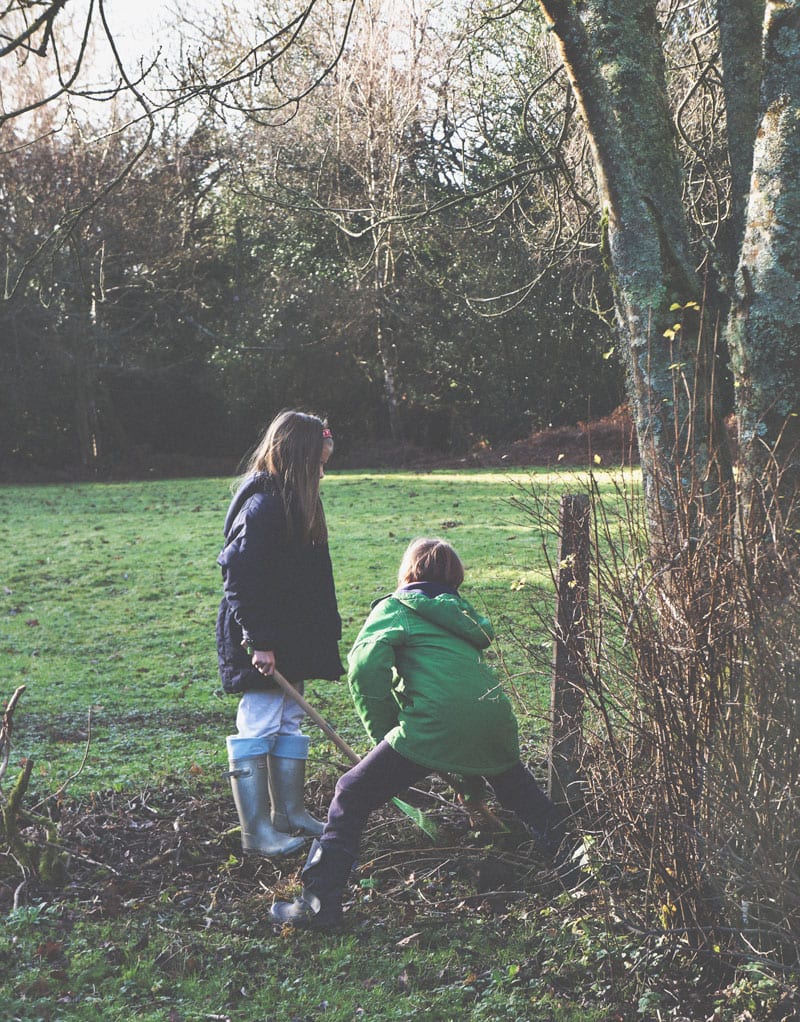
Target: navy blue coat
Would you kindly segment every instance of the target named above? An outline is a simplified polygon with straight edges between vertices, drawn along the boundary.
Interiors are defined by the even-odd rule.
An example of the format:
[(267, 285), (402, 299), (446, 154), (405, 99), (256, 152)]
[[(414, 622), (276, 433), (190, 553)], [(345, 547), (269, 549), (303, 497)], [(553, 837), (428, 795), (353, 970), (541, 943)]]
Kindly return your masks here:
[(311, 678), (338, 679), (344, 671), (338, 648), (341, 629), (328, 544), (304, 544), (288, 541), (283, 501), (272, 478), (264, 473), (246, 479), (232, 500), (224, 523), (225, 544), (217, 559), (222, 571), (224, 592), (217, 618), (217, 645), (220, 674), (224, 690), (230, 693), (273, 689), (278, 686), (252, 667), (251, 660), (242, 644), (243, 640), (257, 650), (274, 650), (277, 669), (294, 683)]

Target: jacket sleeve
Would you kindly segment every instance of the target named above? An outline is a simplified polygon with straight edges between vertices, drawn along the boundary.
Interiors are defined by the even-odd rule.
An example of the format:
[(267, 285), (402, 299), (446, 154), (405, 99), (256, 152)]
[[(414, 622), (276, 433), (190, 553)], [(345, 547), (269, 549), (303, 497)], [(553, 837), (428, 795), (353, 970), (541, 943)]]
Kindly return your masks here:
[(380, 604), (367, 620), (348, 656), (349, 671), (348, 680), (351, 694), (357, 711), (371, 741), (376, 744), (398, 724), (399, 704), (394, 690), (396, 650), (405, 640), (402, 611), (392, 616), (380, 611)]
[(230, 531), (226, 545), (217, 560), (222, 568), (224, 593), (232, 612), (242, 629), (244, 639), (258, 649), (273, 650), (280, 637), (281, 564), (285, 557), (285, 527), (281, 510), (275, 503), (261, 494), (248, 500), (243, 506)]

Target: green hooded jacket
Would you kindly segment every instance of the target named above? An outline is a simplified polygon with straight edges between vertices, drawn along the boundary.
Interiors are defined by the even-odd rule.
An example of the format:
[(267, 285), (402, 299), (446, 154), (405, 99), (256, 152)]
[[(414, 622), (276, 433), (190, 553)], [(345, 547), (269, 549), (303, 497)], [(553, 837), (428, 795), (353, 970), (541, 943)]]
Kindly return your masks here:
[(512, 768), (520, 759), (517, 722), (510, 703), (482, 653), (494, 639), (491, 623), (458, 594), (445, 593), (432, 598), (419, 591), (402, 590), (375, 603), (348, 656), (350, 692), (369, 737), (376, 744), (383, 738), (402, 756), (432, 769), (467, 775), (495, 775)]

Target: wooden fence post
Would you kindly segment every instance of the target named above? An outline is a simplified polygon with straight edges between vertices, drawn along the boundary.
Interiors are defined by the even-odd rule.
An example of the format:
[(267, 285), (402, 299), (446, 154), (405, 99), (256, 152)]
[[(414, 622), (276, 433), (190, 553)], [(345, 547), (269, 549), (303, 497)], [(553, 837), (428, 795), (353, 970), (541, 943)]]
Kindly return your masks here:
[(559, 511), (559, 542), (553, 668), (551, 687), (551, 725), (548, 786), (550, 797), (556, 804), (576, 808), (580, 800), (578, 781), (578, 759), (585, 685), (580, 666), (584, 651), (589, 577), (590, 522), (590, 502), (587, 494), (564, 494), (561, 499)]

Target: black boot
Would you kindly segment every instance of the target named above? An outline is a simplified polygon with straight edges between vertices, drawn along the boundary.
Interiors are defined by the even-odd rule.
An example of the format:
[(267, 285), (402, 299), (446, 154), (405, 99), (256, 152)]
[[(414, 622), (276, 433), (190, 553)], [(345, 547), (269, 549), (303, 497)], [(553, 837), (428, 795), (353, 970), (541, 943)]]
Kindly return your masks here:
[(571, 889), (579, 885), (582, 879), (583, 871), (580, 862), (580, 843), (574, 835), (570, 835), (568, 824), (570, 817), (554, 808), (551, 814), (536, 817), (535, 822), (524, 821), (525, 828), (548, 863), (553, 875), (564, 888)]
[(554, 860), (557, 855), (560, 845), (560, 841), (549, 826), (535, 825), (525, 824), (525, 829), (529, 835), (533, 840), (538, 851), (542, 857), (549, 861)]
[(533, 775), (521, 762), (517, 762), (512, 768), (499, 775), (489, 777), (488, 780), (503, 807), (514, 812), (536, 844), (538, 852), (547, 860), (552, 860), (556, 855), (564, 835), (562, 815), (558, 808), (548, 797), (539, 785)]
[(323, 844), (314, 839), (305, 867), (302, 872), (303, 892), (292, 902), (274, 902), (269, 913), (273, 920), (299, 929), (334, 930), (342, 925), (342, 898), (354, 857), (335, 844)]

